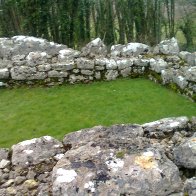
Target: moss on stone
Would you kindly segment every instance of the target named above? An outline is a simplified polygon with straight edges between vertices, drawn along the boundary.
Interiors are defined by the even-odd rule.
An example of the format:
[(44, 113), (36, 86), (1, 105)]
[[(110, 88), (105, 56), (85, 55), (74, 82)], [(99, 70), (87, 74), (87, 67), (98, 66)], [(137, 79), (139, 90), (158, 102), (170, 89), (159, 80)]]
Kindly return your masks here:
[(179, 62), (180, 67), (181, 66), (185, 66), (186, 64), (186, 62), (182, 60)]
[(192, 96), (192, 99), (195, 103), (196, 101), (196, 94), (195, 92)]
[(162, 79), (160, 74), (156, 73), (155, 71), (149, 70), (147, 75), (149, 76), (149, 75), (153, 77), (155, 79), (157, 79), (155, 80), (159, 83), (162, 83)]
[(146, 59), (153, 58), (157, 55), (155, 55), (151, 53), (148, 53), (142, 56)]
[(173, 82), (168, 84), (169, 88), (176, 92), (178, 92), (178, 86), (174, 83)]
[(126, 152), (124, 151), (120, 151), (116, 153), (116, 157), (122, 159), (123, 159)]

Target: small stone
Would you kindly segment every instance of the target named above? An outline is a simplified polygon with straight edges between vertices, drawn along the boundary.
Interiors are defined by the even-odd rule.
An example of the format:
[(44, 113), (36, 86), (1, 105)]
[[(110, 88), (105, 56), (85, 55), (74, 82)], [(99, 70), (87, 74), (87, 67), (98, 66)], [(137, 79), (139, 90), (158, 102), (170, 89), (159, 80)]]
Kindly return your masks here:
[(5, 168), (4, 167), (3, 172), (8, 173), (11, 171), (7, 168)]
[(12, 187), (8, 187), (6, 191), (8, 195), (16, 195), (17, 193), (16, 189)]
[(26, 177), (22, 176), (17, 176), (15, 179), (15, 185), (18, 185), (23, 183), (26, 179)]
[(184, 141), (180, 143), (180, 145), (175, 147), (173, 151), (174, 155), (174, 159), (177, 165), (185, 167), (185, 168), (196, 169), (196, 136), (192, 136), (194, 137), (189, 138)]
[(38, 188), (37, 190), (38, 192), (37, 196), (46, 196), (50, 195), (49, 191), (50, 193), (49, 188), (49, 184), (47, 183), (41, 183)]
[(35, 179), (33, 178), (37, 175), (36, 174), (34, 171), (30, 170), (27, 175), (27, 179)]
[(186, 194), (190, 196), (195, 196), (196, 194), (196, 177), (192, 177), (194, 178), (188, 179), (186, 180), (184, 186), (184, 195), (186, 195)]
[(0, 178), (0, 185), (4, 183), (5, 183), (6, 179), (5, 181), (1, 175)]
[(98, 80), (102, 79), (101, 78), (101, 73), (99, 72), (95, 72), (95, 78)]
[(28, 190), (34, 189), (38, 187), (39, 183), (32, 179), (28, 179), (30, 180), (26, 180), (23, 185), (24, 185), (25, 188), (30, 189)]
[(175, 132), (172, 138), (170, 139), (174, 142), (172, 143), (177, 143), (182, 141), (182, 136), (179, 132)]
[(4, 173), (2, 176), (3, 179), (5, 180), (9, 179), (9, 174), (8, 173)]
[(77, 73), (75, 74), (79, 73), (79, 69), (73, 69), (73, 73)]
[(10, 171), (9, 174), (9, 178), (14, 179), (15, 179), (15, 175), (14, 171)]
[(41, 174), (36, 178), (41, 182), (46, 183), (48, 180), (48, 178), (50, 174), (48, 173), (43, 173), (45, 174)]
[(10, 165), (10, 161), (8, 160), (2, 159), (0, 163), (0, 169), (2, 169), (6, 168)]
[(14, 185), (14, 179), (11, 179), (9, 180), (2, 185), (3, 189), (4, 188), (10, 187), (13, 183)]
[(4, 148), (0, 148), (0, 161), (3, 159), (8, 159), (9, 149)]
[(15, 172), (14, 170), (15, 177), (20, 176), (26, 176), (28, 172), (28, 170), (21, 167), (15, 167)]
[(2, 196), (6, 196), (6, 189), (0, 189), (0, 195)]
[(89, 70), (81, 70), (81, 74), (86, 75), (93, 75), (94, 72)]

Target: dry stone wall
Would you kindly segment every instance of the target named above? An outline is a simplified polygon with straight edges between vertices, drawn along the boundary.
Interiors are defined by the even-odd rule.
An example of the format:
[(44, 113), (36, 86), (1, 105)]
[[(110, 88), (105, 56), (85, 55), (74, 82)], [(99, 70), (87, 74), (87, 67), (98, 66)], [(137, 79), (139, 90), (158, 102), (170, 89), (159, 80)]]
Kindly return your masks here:
[(51, 86), (66, 83), (73, 84), (79, 82), (83, 82), (85, 83), (96, 80), (114, 80), (121, 77), (138, 77), (143, 76), (168, 86), (177, 91), (190, 97), (195, 101), (196, 83), (196, 53), (190, 53), (185, 51), (179, 52), (179, 48), (176, 39), (165, 40), (153, 48), (141, 43), (129, 43), (125, 45), (120, 44), (112, 46), (110, 51), (99, 38), (97, 38), (89, 43), (80, 51), (69, 48), (64, 45), (58, 44), (39, 38), (23, 36), (16, 36), (11, 38), (0, 38), (0, 86), (9, 87), (22, 84), (33, 85), (37, 84)]
[(40, 138), (24, 141), (12, 146), (11, 149), (0, 149), (0, 196), (8, 196), (12, 195), (17, 196), (26, 195), (51, 196), (74, 195), (78, 196), (91, 195), (109, 195), (156, 196), (182, 196), (187, 195), (192, 196), (196, 196), (196, 132), (196, 118), (189, 119), (186, 117), (178, 117), (176, 118), (167, 118), (141, 125), (135, 124), (126, 124), (114, 125), (110, 127), (97, 126), (89, 129), (85, 129), (65, 135), (63, 141), (61, 142), (49, 136), (44, 136)]
[[(196, 118), (179, 117), (177, 118), (167, 118), (141, 125), (133, 124), (114, 125), (110, 127), (99, 126), (67, 134), (61, 142), (49, 136), (45, 136), (21, 142), (8, 149), (0, 148), (0, 195), (4, 196), (17, 195), (15, 196), (28, 195), (49, 196), (76, 195), (80, 196), (87, 195), (128, 195), (139, 196), (143, 195), (162, 196), (182, 196), (187, 195), (196, 196)], [(180, 52), (176, 39), (164, 40), (154, 48), (140, 43), (131, 43), (124, 45), (113, 45), (109, 51), (102, 41), (98, 38), (89, 43), (80, 52), (61, 45), (38, 38), (23, 36), (16, 36), (11, 38), (0, 38), (0, 87), (9, 87), (23, 84), (32, 85), (37, 84), (50, 86), (68, 83), (87, 82), (97, 80), (114, 80), (120, 77), (136, 77), (143, 76), (168, 86), (179, 92), (187, 95), (194, 99), (196, 88), (196, 68), (195, 53)]]

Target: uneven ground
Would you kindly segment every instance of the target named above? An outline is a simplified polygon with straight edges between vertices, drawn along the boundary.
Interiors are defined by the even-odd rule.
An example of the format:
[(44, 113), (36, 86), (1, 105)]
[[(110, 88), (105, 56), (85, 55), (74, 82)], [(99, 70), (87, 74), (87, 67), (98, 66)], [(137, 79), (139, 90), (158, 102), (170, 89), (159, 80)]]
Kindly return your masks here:
[(136, 79), (132, 80), (128, 79), (124, 79), (110, 82), (95, 82), (91, 84), (82, 85), (82, 84), (48, 88), (33, 88), (29, 89), (25, 88), (14, 89), (10, 90), (6, 89), (0, 89), (0, 147), (8, 147), (13, 144), (18, 142), (24, 140), (45, 135), (50, 135), (62, 140), (64, 134), (84, 128), (91, 127), (95, 125), (110, 125), (120, 123), (141, 123), (148, 122), (166, 117), (179, 116), (186, 116), (190, 117), (196, 115), (196, 104), (166, 88), (144, 79)]

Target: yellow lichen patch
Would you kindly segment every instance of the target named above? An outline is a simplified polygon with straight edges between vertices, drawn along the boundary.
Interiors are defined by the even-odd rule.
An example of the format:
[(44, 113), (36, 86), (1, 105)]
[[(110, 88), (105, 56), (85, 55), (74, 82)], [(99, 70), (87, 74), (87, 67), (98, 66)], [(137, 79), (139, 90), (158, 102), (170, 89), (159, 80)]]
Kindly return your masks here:
[(136, 156), (135, 159), (135, 164), (136, 164), (145, 169), (149, 169), (156, 168), (157, 166), (157, 162), (155, 160), (153, 155), (155, 154), (152, 152), (146, 152), (144, 153), (140, 156)]
[(196, 138), (194, 138), (190, 141), (195, 142), (196, 142)]

